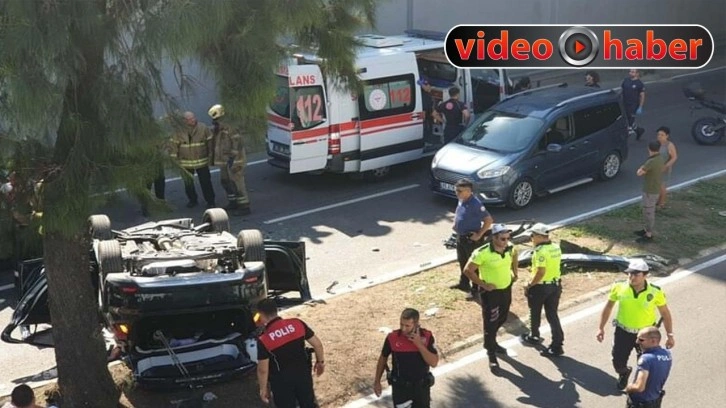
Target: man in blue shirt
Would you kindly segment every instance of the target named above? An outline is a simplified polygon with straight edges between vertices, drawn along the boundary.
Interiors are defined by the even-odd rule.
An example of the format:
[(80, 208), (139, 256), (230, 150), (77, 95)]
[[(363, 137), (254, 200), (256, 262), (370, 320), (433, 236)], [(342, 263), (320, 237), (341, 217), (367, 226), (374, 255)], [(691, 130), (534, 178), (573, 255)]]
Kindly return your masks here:
[(657, 327), (647, 327), (638, 332), (637, 341), (642, 351), (642, 355), (639, 359), (634, 381), (626, 387), (625, 391), (628, 395), (627, 408), (660, 408), (664, 393), (663, 388), (672, 367), (672, 356), (669, 350), (660, 347), (661, 334)]
[(455, 186), (455, 191), (459, 201), (456, 209), (453, 229), (457, 236), (457, 258), (460, 268), (460, 283), (454, 287), (465, 292), (470, 292), (472, 289), (469, 278), (463, 272), (466, 265), (474, 250), (484, 244), (485, 237), (493, 222), (493, 218), (482, 203), (473, 192), (473, 183), (467, 179), (460, 179)]
[[(629, 77), (624, 79), (621, 85), (623, 102), (629, 126), (632, 128), (634, 125), (634, 119), (635, 115), (641, 115), (645, 99), (645, 87), (643, 83), (639, 78), (640, 74), (637, 69), (631, 69), (629, 72)], [(639, 130), (636, 130), (636, 140), (639, 140), (642, 134)]]

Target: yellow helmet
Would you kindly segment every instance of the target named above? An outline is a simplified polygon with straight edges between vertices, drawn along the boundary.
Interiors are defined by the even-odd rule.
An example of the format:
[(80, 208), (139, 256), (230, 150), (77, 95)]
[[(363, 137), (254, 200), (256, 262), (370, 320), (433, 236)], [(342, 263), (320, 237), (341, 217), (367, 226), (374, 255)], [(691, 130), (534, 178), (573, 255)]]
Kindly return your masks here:
[(217, 119), (221, 117), (225, 114), (223, 105), (217, 104), (210, 108), (208, 112), (209, 116), (213, 119)]

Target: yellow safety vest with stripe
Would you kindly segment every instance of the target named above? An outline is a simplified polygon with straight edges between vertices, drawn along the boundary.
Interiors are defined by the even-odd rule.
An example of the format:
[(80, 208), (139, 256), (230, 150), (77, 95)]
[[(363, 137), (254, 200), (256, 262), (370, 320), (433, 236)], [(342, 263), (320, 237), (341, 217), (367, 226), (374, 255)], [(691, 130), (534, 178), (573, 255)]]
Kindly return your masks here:
[(616, 325), (628, 331), (635, 333), (640, 329), (654, 325), (657, 321), (657, 316), (656, 312), (658, 307), (666, 305), (666, 297), (661, 288), (646, 282), (646, 286), (644, 290), (637, 294), (628, 282), (617, 282), (611, 289), (609, 296), (609, 300), (618, 303), (618, 311), (615, 320)]
[(242, 134), (226, 125), (220, 123), (219, 129), (214, 135), (215, 141), (214, 164), (218, 166), (226, 166), (230, 157), (234, 157), (233, 164), (245, 167), (246, 163), (246, 154), (243, 142), (243, 138)]
[(475, 250), (470, 257), (470, 261), (478, 266), (479, 278), (485, 283), (494, 285), (496, 289), (505, 289), (511, 285), (512, 281), (512, 261), (516, 250), (511, 244), (507, 246), (503, 254), (496, 252), (491, 244), (487, 244)]
[(209, 165), (210, 161), (210, 144), (213, 138), (212, 132), (203, 124), (199, 123), (193, 128), (188, 127), (181, 131), (173, 134), (171, 142), (172, 146), (171, 156), (177, 159), (181, 167), (188, 169), (198, 169)]
[(539, 268), (544, 267), (546, 272), (539, 283), (545, 283), (554, 281), (560, 279), (561, 275), (561, 268), (560, 270), (562, 253), (560, 246), (550, 242), (537, 245), (532, 256), (532, 260), (531, 277), (534, 278)]

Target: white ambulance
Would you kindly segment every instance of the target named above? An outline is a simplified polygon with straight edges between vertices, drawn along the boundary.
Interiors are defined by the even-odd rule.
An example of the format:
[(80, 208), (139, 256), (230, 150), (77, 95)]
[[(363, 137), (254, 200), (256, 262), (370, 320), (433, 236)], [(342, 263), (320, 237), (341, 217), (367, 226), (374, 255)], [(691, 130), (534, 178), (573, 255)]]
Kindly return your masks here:
[(317, 64), (320, 60), (313, 54), (296, 54), (287, 65), (281, 66), (276, 73), (278, 83), (276, 96), (268, 110), (267, 150), (270, 164), (287, 170), (291, 173), (315, 172), (352, 173), (381, 178), (388, 174), (391, 166), (433, 155), (443, 144), (443, 125), (434, 125), (432, 143), (424, 143), (422, 89), (416, 82), (421, 78), (428, 80), (432, 87), (434, 106), (449, 98), (448, 89), (454, 85), (461, 89), (460, 100), (475, 114), (482, 112), (511, 92), (511, 83), (503, 69), (458, 69), (450, 64), (444, 54), (444, 34), (412, 30), (401, 36), (362, 35), (358, 38), (366, 45), (358, 50), (356, 64), (359, 76), (363, 83), (363, 95), (358, 96), (335, 87), (335, 78), (326, 78)]

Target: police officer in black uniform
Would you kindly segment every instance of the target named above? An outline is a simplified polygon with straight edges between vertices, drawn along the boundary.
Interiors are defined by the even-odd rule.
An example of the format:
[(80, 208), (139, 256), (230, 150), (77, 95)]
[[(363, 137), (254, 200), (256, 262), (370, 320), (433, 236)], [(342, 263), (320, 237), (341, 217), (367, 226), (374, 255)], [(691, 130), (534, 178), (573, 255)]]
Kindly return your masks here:
[(429, 81), (422, 78), (417, 81), (417, 84), (421, 87), (422, 105), (424, 116), (424, 132), (423, 139), (426, 144), (438, 144), (434, 139), (433, 130), (434, 117), (433, 116), (433, 97), (431, 93), (431, 85)]
[(430, 388), (434, 382), (434, 378), (430, 371), (430, 367), (434, 367), (438, 364), (439, 358), (433, 334), (429, 330), (419, 327), (419, 311), (407, 307), (402, 313), (400, 319), (400, 329), (393, 331), (387, 335), (377, 365), (374, 380), (374, 391), (377, 396), (382, 394), (381, 380), (382, 374), (387, 368), (388, 357), (392, 354), (393, 358), (392, 370), (388, 373), (388, 381), (392, 388), (392, 397), (394, 407), (411, 401), (410, 408), (430, 408)]
[(453, 229), (457, 236), (457, 258), (460, 268), (460, 282), (454, 287), (465, 292), (469, 292), (472, 290), (469, 278), (464, 274), (464, 269), (473, 251), (484, 244), (487, 235), (493, 222), (493, 218), (479, 199), (473, 192), (473, 183), (468, 179), (461, 179), (455, 185), (455, 191), (459, 201), (455, 211), (455, 216)]
[(461, 133), (468, 122), (470, 118), (470, 112), (464, 103), (459, 100), (461, 90), (457, 87), (453, 87), (449, 89), (450, 99), (439, 104), (434, 111), (435, 118), (440, 122), (442, 121), (442, 114), (446, 124), (444, 131), (444, 144), (448, 143)]
[(269, 403), (270, 397), (270, 388), (268, 388), (268, 378), (272, 392), (272, 397), (277, 408), (318, 408), (314, 393), (311, 369), (311, 360), (306, 350), (305, 340), (313, 347), (316, 358), (314, 370), (319, 377), (324, 371), (324, 352), (322, 344), (313, 331), (302, 320), (294, 318), (283, 319), (277, 315), (277, 306), (274, 300), (266, 299), (259, 302), (257, 306), (261, 321), (265, 326), (264, 332), (258, 337), (258, 360), (257, 373), (259, 384), (260, 397), (264, 403)]

